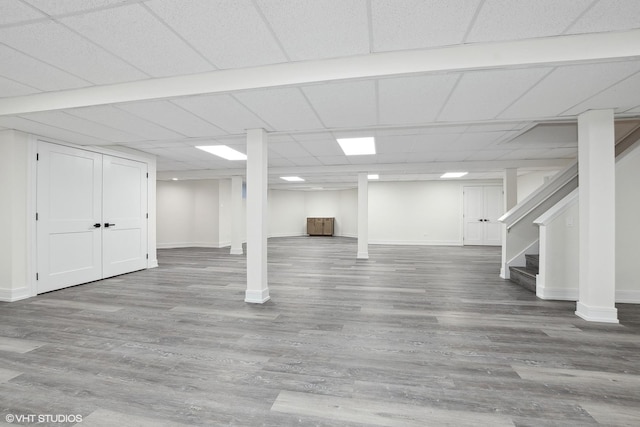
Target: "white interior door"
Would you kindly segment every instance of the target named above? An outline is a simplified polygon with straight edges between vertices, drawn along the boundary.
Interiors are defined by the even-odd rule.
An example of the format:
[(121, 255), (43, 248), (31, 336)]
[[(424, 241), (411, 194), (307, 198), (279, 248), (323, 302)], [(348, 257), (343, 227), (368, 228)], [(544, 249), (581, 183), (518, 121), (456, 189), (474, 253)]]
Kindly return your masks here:
[(137, 270), (147, 268), (147, 164), (139, 162), (105, 155), (103, 165), (103, 277), (109, 277)]
[(463, 189), (464, 195), (463, 199), (464, 207), (464, 245), (501, 245), (502, 241), (501, 237), (502, 229), (501, 224), (496, 220), (503, 214), (503, 197), (502, 188), (498, 186), (470, 186)]
[(502, 243), (502, 224), (497, 221), (504, 212), (503, 189), (498, 186), (488, 186), (484, 187), (485, 207), (485, 229), (484, 244), (500, 246)]
[(52, 144), (40, 143), (38, 147), (37, 178), (37, 263), (38, 269), (37, 292), (41, 293), (100, 279), (102, 275), (102, 234), (101, 221), (102, 155), (90, 152)]
[(463, 199), (464, 211), (464, 245), (484, 245), (484, 194), (483, 187), (477, 186), (472, 187), (464, 187), (463, 191), (464, 195)]

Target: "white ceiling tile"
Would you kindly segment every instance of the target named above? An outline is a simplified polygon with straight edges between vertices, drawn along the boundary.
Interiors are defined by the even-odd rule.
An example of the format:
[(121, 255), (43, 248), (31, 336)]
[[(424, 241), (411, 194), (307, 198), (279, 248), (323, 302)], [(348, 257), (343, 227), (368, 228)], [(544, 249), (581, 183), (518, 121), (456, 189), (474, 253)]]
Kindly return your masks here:
[(331, 165), (346, 165), (350, 164), (346, 156), (342, 155), (340, 156), (322, 156), (318, 157), (318, 160), (323, 164), (328, 166)]
[(89, 85), (89, 82), (74, 76), (57, 68), (35, 59), (22, 53), (3, 45), (0, 45), (0, 75), (44, 91), (50, 91), (76, 88)]
[(309, 156), (307, 157), (300, 157), (292, 158), (291, 161), (297, 166), (319, 166), (323, 164), (320, 161), (314, 157)]
[(361, 165), (376, 164), (377, 160), (377, 159), (376, 155), (354, 155), (352, 156), (347, 156), (347, 160), (348, 160), (350, 164), (357, 165)]
[(376, 146), (376, 152), (380, 154), (401, 153), (410, 152), (417, 138), (410, 136), (384, 136), (382, 137), (377, 137), (375, 142)]
[(139, 137), (107, 126), (70, 115), (60, 111), (50, 111), (46, 112), (33, 113), (22, 116), (23, 118), (48, 125), (57, 127), (86, 135), (100, 135), (100, 138), (112, 142), (128, 142), (142, 139)]
[(587, 100), (564, 112), (564, 114), (573, 115), (582, 113), (587, 110), (592, 109), (607, 109), (611, 108), (618, 112), (625, 111), (638, 105), (640, 90), (640, 72), (639, 72), (601, 92)]
[(295, 166), (293, 162), (291, 160), (283, 158), (271, 158), (271, 156), (268, 160), (269, 167), (288, 167)]
[(434, 153), (436, 162), (451, 162), (462, 161), (469, 156), (469, 151), (463, 151), (457, 150), (455, 151), (443, 151)]
[(312, 109), (300, 90), (296, 88), (276, 88), (272, 89), (258, 90), (237, 93), (235, 97), (264, 121), (270, 125), (276, 131), (288, 131), (309, 130), (323, 128), (323, 126)]
[(499, 70), (493, 70), (466, 72), (462, 76), (445, 107), (437, 119), (443, 121), (459, 121), (482, 120), (494, 118), (516, 100), (551, 70), (547, 68), (533, 68), (531, 69)]
[(4, 0), (0, 2), (0, 25), (21, 23), (27, 21), (46, 17), (45, 15), (19, 1), (14, 1)]
[(97, 84), (105, 84), (142, 79), (147, 77), (146, 75), (61, 25), (50, 21), (15, 27), (4, 28), (0, 29), (0, 39), (3, 43), (81, 78)]
[(19, 117), (6, 117), (0, 117), (0, 126), (50, 138), (81, 145), (109, 145), (113, 143), (106, 140), (56, 127), (36, 122)]
[(152, 0), (145, 4), (157, 14), (218, 68), (236, 68), (284, 62), (287, 60), (279, 46), (251, 0), (219, 0), (214, 2), (209, 0), (190, 0), (187, 8), (183, 2), (171, 0)]
[(359, 82), (331, 83), (304, 87), (303, 90), (314, 108), (326, 126), (330, 127), (352, 127), (377, 125), (375, 85), (374, 81), (360, 81)]
[(396, 0), (372, 0), (371, 6), (372, 14), (373, 50), (377, 52), (381, 51), (400, 50), (459, 44), (463, 39), (478, 7), (479, 0), (404, 0), (400, 2)]
[(465, 160), (470, 161), (490, 161), (497, 160), (511, 152), (511, 150), (478, 150), (476, 151), (470, 151), (465, 159)]
[(214, 67), (139, 4), (133, 4), (125, 7), (113, 8), (91, 13), (60, 19), (61, 22), (153, 77), (159, 77), (189, 74), (214, 70)]
[(457, 79), (455, 75), (432, 75), (430, 76), (423, 76), (382, 79), (378, 82), (379, 88), (380, 120), (381, 124), (398, 124), (423, 123), (433, 121), (447, 99)]
[(509, 136), (515, 136), (517, 132), (469, 132), (461, 135), (455, 142), (459, 146), (471, 149), (477, 149), (502, 142), (506, 138)]
[(89, 120), (106, 125), (143, 138), (147, 140), (177, 139), (182, 137), (182, 135), (155, 124), (112, 106), (95, 106), (76, 109), (66, 111), (71, 115)]
[(34, 88), (4, 77), (0, 76), (0, 98), (32, 94), (40, 91)]
[(369, 36), (366, 1), (362, 0), (298, 0), (294, 2), (287, 0), (256, 0), (258, 4), (288, 55), (292, 61), (369, 54)]
[(26, 0), (26, 1), (39, 9), (49, 15), (55, 16), (91, 10), (99, 8), (127, 2), (129, 0), (66, 0), (62, 1), (40, 0)]
[(590, 9), (582, 16), (568, 29), (567, 33), (583, 33), (613, 31), (629, 30), (639, 28), (640, 26), (640, 2), (636, 0), (601, 0)]
[(207, 137), (225, 134), (221, 130), (208, 122), (177, 106), (168, 101), (146, 101), (127, 104), (122, 104), (118, 106), (121, 109), (152, 122), (188, 137)]
[(284, 157), (292, 159), (299, 157), (309, 157), (310, 153), (305, 150), (299, 143), (295, 142), (270, 142), (268, 145), (270, 151), (274, 151)]
[(410, 152), (443, 151), (447, 150), (447, 147), (456, 148), (454, 145), (459, 138), (461, 134), (440, 134), (436, 135), (417, 135), (412, 137), (413, 144)]
[(559, 35), (563, 33), (586, 9), (594, 0), (573, 0), (569, 1), (547, 0), (486, 0), (483, 4), (471, 30), (465, 42), (478, 42), (510, 40)]
[(499, 158), (499, 160), (528, 160), (550, 158), (548, 159), (555, 158), (552, 154), (554, 150), (550, 149), (530, 149), (518, 149), (514, 150), (507, 154)]
[(503, 148), (509, 147), (512, 148), (536, 148), (573, 147), (577, 147), (578, 141), (577, 123), (565, 123), (561, 124), (555, 123), (547, 123), (538, 125), (515, 137), (508, 140), (501, 144)]
[(431, 150), (427, 150), (429, 151), (412, 152), (410, 158), (411, 162), (419, 163), (426, 162), (430, 162), (435, 161), (436, 157), (438, 154), (438, 152)]
[(550, 117), (558, 115), (612, 85), (636, 72), (640, 71), (640, 60), (631, 62), (623, 62), (566, 66), (559, 67), (549, 74), (538, 84), (525, 94), (500, 115), (501, 118), (531, 117)]
[(413, 161), (412, 155), (409, 153), (390, 153), (388, 154), (380, 153), (376, 155), (377, 163), (381, 164), (385, 164), (404, 163)]
[(270, 126), (261, 120), (244, 106), (229, 95), (204, 95), (177, 99), (173, 101), (176, 104), (222, 129), (231, 134), (241, 134), (245, 133), (247, 129), (258, 128), (264, 128), (268, 130), (272, 130)]
[(343, 156), (344, 154), (340, 147), (335, 139), (318, 139), (314, 140), (308, 140), (300, 141), (299, 144), (308, 152), (312, 155), (316, 157), (322, 157)]

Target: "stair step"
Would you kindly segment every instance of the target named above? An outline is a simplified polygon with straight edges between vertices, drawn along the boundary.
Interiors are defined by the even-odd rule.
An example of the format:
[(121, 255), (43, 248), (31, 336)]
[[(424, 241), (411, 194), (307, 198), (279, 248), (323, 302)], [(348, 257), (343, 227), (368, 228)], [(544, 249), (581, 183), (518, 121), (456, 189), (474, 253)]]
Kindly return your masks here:
[(539, 254), (527, 254), (525, 255), (526, 261), (526, 267), (529, 269), (535, 269), (537, 274), (539, 267)]
[(510, 280), (515, 283), (535, 293), (536, 291), (536, 276), (538, 272), (537, 269), (532, 269), (524, 267), (510, 267)]

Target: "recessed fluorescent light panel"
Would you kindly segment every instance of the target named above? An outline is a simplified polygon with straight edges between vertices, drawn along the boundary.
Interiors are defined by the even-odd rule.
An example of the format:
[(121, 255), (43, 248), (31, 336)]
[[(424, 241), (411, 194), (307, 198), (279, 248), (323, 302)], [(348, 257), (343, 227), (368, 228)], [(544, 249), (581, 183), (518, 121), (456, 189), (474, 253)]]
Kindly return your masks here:
[(364, 137), (360, 138), (342, 138), (336, 139), (346, 156), (355, 155), (371, 155), (376, 154), (375, 141), (373, 137)]
[(369, 180), (377, 180), (379, 179), (379, 175), (377, 174), (369, 174), (368, 177)]
[(287, 177), (279, 177), (282, 179), (286, 181), (293, 182), (300, 182), (305, 181), (303, 178), (295, 176), (289, 176)]
[(448, 173), (444, 173), (440, 178), (459, 178), (464, 176), (468, 174), (468, 172), (446, 172)]
[(175, 177), (171, 179), (174, 181), (178, 181), (178, 178)]
[(246, 160), (248, 156), (231, 148), (225, 145), (216, 145), (214, 146), (195, 146), (199, 149), (228, 160)]

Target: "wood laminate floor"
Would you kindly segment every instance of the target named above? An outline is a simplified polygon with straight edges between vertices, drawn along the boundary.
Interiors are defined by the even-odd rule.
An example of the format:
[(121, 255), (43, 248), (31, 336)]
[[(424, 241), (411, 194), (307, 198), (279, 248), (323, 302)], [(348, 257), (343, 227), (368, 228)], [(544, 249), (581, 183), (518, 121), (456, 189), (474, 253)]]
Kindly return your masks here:
[(269, 272), (271, 301), (263, 305), (244, 304), (245, 256), (230, 256), (227, 249), (176, 249), (159, 251), (160, 268), (137, 272), (12, 303), (0, 303), (0, 425), (9, 425), (7, 415), (49, 414), (82, 415), (80, 426), (178, 426), (182, 425), (295, 426), (640, 426), (640, 305), (618, 305), (621, 325), (588, 323), (574, 315), (575, 303), (538, 300), (532, 293), (498, 277), (500, 248), (470, 247), (369, 246), (370, 261), (355, 261), (356, 240), (343, 238), (273, 238), (269, 242)]

